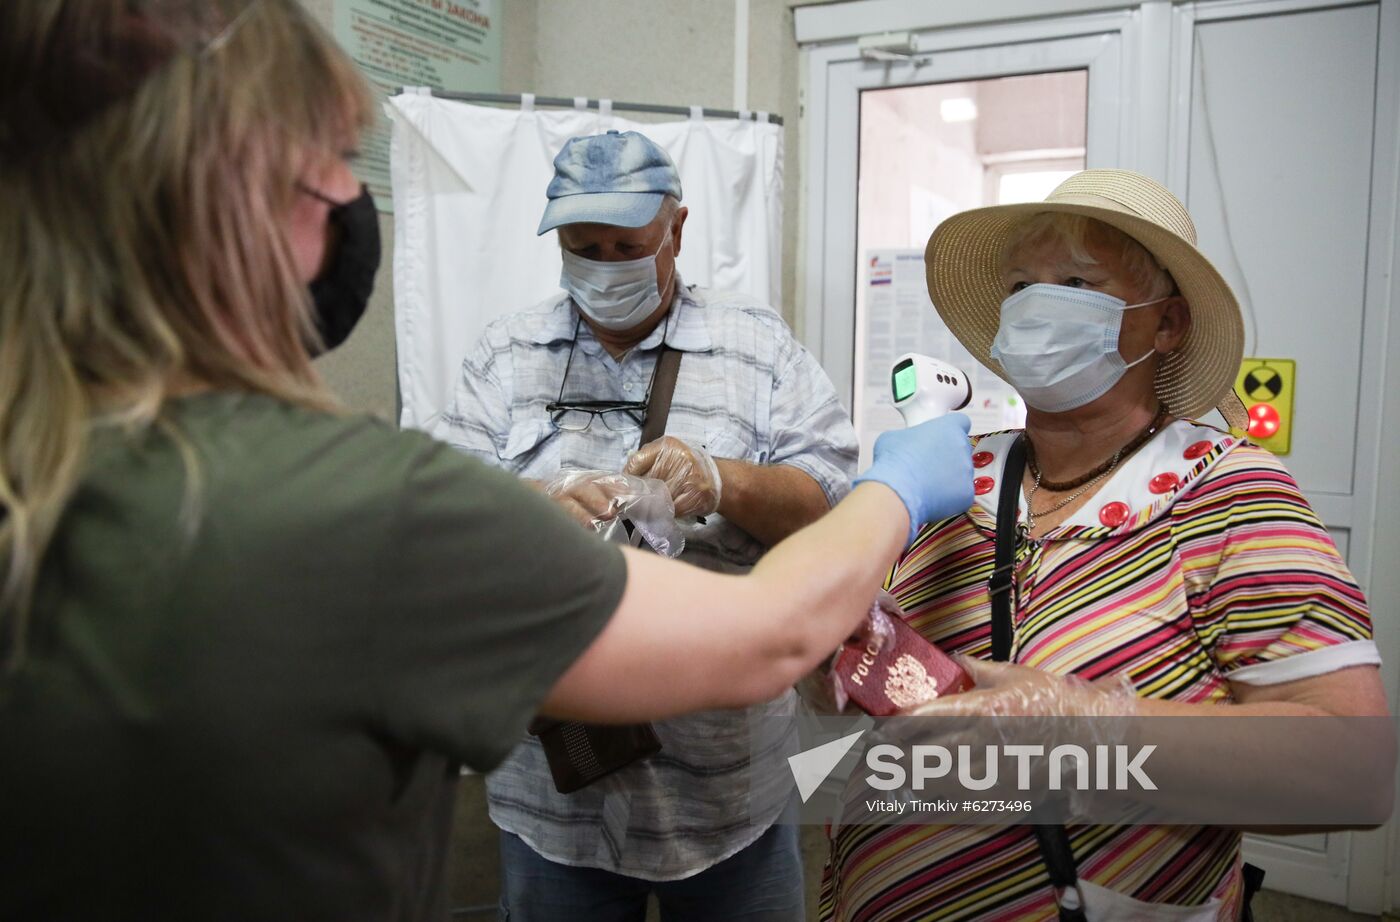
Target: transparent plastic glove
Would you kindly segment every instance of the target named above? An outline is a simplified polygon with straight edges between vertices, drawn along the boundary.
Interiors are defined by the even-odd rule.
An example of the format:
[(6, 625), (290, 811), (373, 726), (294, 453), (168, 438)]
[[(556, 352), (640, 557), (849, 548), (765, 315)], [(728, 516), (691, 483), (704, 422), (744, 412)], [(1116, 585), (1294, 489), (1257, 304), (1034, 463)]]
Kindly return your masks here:
[(564, 470), (544, 486), (545, 493), (563, 506), (576, 521), (596, 531), (607, 540), (633, 544), (625, 523), (630, 522), (637, 533), (656, 553), (673, 558), (679, 556), (684, 547), (684, 539), (678, 526), (670, 494), (665, 484), (657, 480), (597, 470)]
[(669, 490), (678, 517), (711, 515), (718, 510), (722, 489), (721, 477), (714, 459), (704, 450), (678, 438), (663, 436), (632, 453), (623, 468), (623, 473), (662, 480)]
[(881, 482), (895, 491), (908, 510), (911, 522), (908, 540), (911, 544), (921, 525), (967, 511), (973, 501), (971, 446), (967, 436), (970, 429), (970, 419), (962, 413), (953, 413), (909, 428), (886, 431), (876, 440), (872, 466), (855, 480), (855, 484), (867, 481)]
[(797, 694), (803, 705), (809, 713), (824, 716), (834, 716), (843, 713), (847, 702), (843, 692), (838, 698), (839, 685), (830, 680), (828, 664), (813, 670), (801, 679), (795, 687)]
[[(1031, 757), (1029, 765), (1034, 777), (1044, 777), (1046, 755), (1062, 743), (1073, 742), (1091, 752), (1098, 746), (1125, 743), (1138, 710), (1138, 699), (1129, 681), (1121, 676), (1094, 682), (1053, 674), (1030, 667), (958, 656), (957, 660), (977, 685), (971, 690), (942, 697), (906, 711), (910, 720), (892, 719), (881, 725), (883, 740), (905, 746), (934, 742), (954, 752), (966, 746), (972, 762), (970, 775), (981, 778), (985, 770), (983, 755), (990, 744), (1005, 752), (1008, 746), (1038, 746), (1041, 754)], [(1025, 792), (1041, 808), (1062, 819), (1083, 816), (1096, 794), (1073, 783), (1056, 792), (1037, 785)]]
[(1138, 697), (1124, 675), (1091, 683), (1073, 676), (1062, 676), (1026, 666), (988, 661), (957, 655), (957, 660), (975, 682), (973, 690), (937, 699), (913, 709), (909, 713), (916, 716), (977, 716), (1075, 718), (1132, 717), (1138, 713)]

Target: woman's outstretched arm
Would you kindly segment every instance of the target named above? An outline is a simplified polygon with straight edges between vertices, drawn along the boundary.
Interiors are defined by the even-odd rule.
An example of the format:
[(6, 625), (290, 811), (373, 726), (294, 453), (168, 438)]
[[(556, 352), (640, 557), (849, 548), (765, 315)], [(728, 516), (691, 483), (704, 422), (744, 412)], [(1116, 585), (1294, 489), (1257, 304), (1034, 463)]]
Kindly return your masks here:
[(862, 622), (888, 569), (914, 533), (911, 526), (962, 512), (972, 503), (968, 418), (956, 414), (909, 429), (885, 433), (877, 444), (874, 463), (850, 495), (824, 517), (773, 547), (747, 576), (724, 575), (629, 550), (627, 586), (617, 610), (597, 638), (556, 684), (540, 710), (555, 717), (622, 722), (659, 718), (700, 709), (744, 706), (777, 696), (825, 658)]

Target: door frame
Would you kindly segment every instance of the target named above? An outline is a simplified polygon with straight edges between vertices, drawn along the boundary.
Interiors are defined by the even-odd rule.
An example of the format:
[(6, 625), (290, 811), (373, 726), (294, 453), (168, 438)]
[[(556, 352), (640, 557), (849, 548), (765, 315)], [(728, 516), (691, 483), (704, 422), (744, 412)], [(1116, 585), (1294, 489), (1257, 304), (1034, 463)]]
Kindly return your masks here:
[[(1366, 583), (1371, 599), (1387, 605), (1392, 616), (1400, 604), (1400, 523), (1393, 512), (1400, 508), (1400, 398), (1400, 0), (1380, 0), (1375, 133), (1372, 164), (1372, 206), (1361, 390), (1364, 413), (1360, 418), (1368, 437), (1358, 441), (1356, 484), (1358, 505), (1367, 513), (1372, 528)], [(1386, 826), (1371, 832), (1353, 833), (1353, 840), (1370, 846), (1354, 856), (1348, 898), (1365, 911), (1378, 904), (1391, 912), (1400, 908), (1400, 823), (1394, 816)], [(1399, 628), (1377, 638), (1385, 664), (1382, 671), (1393, 713), (1400, 708), (1400, 632)], [(1366, 880), (1358, 879), (1357, 870), (1365, 870)], [(1400, 778), (1396, 798), (1400, 803)]]
[(817, 356), (848, 408), (854, 405), (854, 366), (857, 241), (844, 230), (856, 227), (860, 92), (865, 90), (979, 79), (1022, 73), (1078, 69), (1089, 70), (1087, 165), (1106, 166), (1135, 159), (1124, 151), (1137, 148), (1135, 118), (1128, 118), (1122, 102), (1135, 92), (1135, 70), (1122, 67), (1128, 45), (1135, 46), (1139, 15), (1135, 10), (1060, 17), (1036, 22), (1016, 22), (915, 33), (917, 53), (909, 62), (874, 62), (861, 59), (855, 40), (804, 49), (806, 78), (802, 139), (803, 183), (799, 250), (804, 256), (799, 278), (798, 319), (803, 342)]

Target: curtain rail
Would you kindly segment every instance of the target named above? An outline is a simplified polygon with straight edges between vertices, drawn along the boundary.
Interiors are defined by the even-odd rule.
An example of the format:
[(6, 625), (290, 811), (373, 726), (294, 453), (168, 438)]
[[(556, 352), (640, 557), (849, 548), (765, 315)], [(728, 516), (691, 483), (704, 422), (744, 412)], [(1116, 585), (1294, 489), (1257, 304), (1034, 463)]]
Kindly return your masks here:
[[(503, 94), (479, 92), (459, 92), (431, 89), (433, 97), (459, 101), (520, 105), (523, 97), (518, 94)], [(687, 116), (691, 114), (691, 107), (636, 103), (612, 102), (613, 111), (624, 111)], [(555, 108), (575, 108), (575, 99), (563, 97), (535, 96), (534, 105)], [(703, 108), (702, 113), (704, 117), (724, 119), (741, 119), (743, 114), (735, 110)], [(768, 122), (782, 126), (784, 120), (779, 116), (768, 114)], [(587, 99), (587, 109), (599, 109), (599, 100)], [(747, 112), (748, 119), (758, 120), (758, 112)], [(405, 90), (401, 88), (394, 90), (393, 95), (398, 95)]]

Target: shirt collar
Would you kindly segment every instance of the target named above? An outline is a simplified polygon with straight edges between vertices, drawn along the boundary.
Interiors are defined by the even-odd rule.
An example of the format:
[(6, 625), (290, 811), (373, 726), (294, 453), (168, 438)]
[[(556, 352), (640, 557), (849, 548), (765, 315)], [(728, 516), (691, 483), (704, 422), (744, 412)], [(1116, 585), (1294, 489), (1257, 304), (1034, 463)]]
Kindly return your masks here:
[[(703, 295), (693, 287), (686, 287), (678, 274), (676, 291), (670, 312), (637, 346), (638, 350), (644, 351), (658, 348), (664, 333), (668, 345), (681, 352), (707, 352), (713, 347), (705, 316)], [(579, 323), (579, 317), (571, 297), (564, 293), (552, 309), (543, 313), (542, 320), (530, 337), (530, 341), (537, 345), (547, 345), (557, 342), (574, 340), (577, 331), (581, 345), (595, 346), (596, 340), (587, 326)]]
[[(1091, 499), (1064, 522), (1049, 530), (1041, 539), (1047, 541), (1065, 538), (1094, 538), (1131, 532), (1156, 520), (1192, 488), (1223, 457), (1241, 441), (1229, 433), (1192, 420), (1177, 419), (1163, 429), (1114, 471)], [(974, 523), (989, 533), (994, 532), (1000, 493), (1000, 483), (1009, 449), (1019, 431), (988, 434), (977, 441), (973, 456), (976, 497), (968, 514)], [(1025, 521), (1025, 497), (1022, 491), (1019, 519)]]
[(552, 307), (539, 313), (540, 320), (529, 334), (529, 341), (537, 345), (547, 345), (557, 342), (574, 340), (578, 317), (575, 312), (572, 300), (569, 295), (561, 293)]

